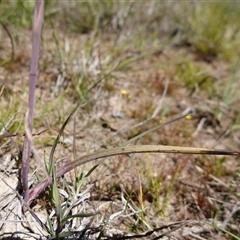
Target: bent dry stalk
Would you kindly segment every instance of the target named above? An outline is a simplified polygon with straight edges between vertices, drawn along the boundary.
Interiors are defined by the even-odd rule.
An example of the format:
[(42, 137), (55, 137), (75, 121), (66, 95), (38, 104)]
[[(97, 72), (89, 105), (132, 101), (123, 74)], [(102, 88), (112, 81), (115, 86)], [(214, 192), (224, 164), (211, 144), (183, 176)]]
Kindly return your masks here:
[[(124, 154), (141, 153), (150, 153), (148, 152), (157, 153), (168, 153), (191, 154), (197, 154), (220, 155), (225, 155), (240, 156), (240, 151), (233, 151), (213, 149), (199, 148), (182, 147), (174, 146), (170, 146), (148, 145), (142, 145), (140, 146), (125, 146), (97, 152), (80, 157), (74, 161), (57, 170), (56, 177), (59, 177), (63, 175), (77, 167), (89, 162), (103, 158)], [(30, 204), (46, 187), (52, 183), (52, 178), (45, 178), (32, 189), (30, 189), (29, 195), (29, 199), (27, 204)]]

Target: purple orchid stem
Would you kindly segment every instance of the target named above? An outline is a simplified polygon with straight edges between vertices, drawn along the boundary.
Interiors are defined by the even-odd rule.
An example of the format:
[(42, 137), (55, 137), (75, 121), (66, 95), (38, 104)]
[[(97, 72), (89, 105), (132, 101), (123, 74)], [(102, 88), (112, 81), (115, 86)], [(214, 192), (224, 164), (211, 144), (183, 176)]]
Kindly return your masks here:
[(32, 139), (32, 123), (33, 119), (34, 101), (35, 90), (36, 84), (38, 64), (39, 52), (40, 47), (41, 33), (43, 22), (44, 4), (44, 0), (36, 0), (35, 3), (32, 34), (32, 50), (31, 61), (29, 81), (29, 91), (28, 108), (26, 116), (25, 128), (26, 132), (24, 140), (23, 150), (22, 163), (22, 183), (24, 200), (28, 203), (29, 195), (28, 179), (29, 165), (30, 155), (31, 151)]

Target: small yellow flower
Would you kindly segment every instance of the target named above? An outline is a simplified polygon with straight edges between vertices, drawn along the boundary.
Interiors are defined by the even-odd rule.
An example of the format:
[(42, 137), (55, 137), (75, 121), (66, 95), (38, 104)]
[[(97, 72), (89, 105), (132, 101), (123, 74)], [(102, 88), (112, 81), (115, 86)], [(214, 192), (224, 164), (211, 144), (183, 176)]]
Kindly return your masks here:
[(124, 89), (122, 89), (121, 92), (122, 95), (128, 95), (128, 91)]
[(189, 114), (185, 117), (187, 120), (191, 120), (192, 118), (193, 117)]

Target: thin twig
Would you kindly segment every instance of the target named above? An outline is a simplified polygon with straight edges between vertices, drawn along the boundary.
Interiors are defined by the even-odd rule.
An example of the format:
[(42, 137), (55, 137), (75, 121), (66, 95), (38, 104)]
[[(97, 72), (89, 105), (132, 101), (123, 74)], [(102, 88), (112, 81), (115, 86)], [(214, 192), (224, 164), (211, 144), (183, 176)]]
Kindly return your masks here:
[(133, 129), (144, 125), (150, 121), (151, 120), (155, 118), (156, 118), (156, 117), (160, 111), (162, 107), (163, 102), (168, 90), (169, 79), (167, 79), (165, 85), (163, 93), (161, 97), (158, 102), (157, 106), (152, 115), (147, 119), (139, 123), (134, 125), (127, 130), (131, 130)]

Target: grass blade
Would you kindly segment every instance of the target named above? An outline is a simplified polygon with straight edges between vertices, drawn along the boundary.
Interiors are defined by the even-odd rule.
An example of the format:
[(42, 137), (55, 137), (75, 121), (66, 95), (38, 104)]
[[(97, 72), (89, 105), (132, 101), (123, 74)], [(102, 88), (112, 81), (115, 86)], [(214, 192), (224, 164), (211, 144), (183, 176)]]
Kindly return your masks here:
[[(125, 154), (140, 153), (168, 153), (189, 154), (197, 154), (220, 155), (224, 155), (239, 156), (240, 152), (238, 151), (225, 150), (213, 149), (200, 148), (186, 147), (173, 146), (151, 145), (131, 146), (127, 146), (110, 149), (90, 154), (85, 155), (66, 165), (57, 171), (56, 177), (59, 177), (72, 170), (77, 167), (92, 161), (107, 157)], [(51, 179), (46, 178), (34, 187), (30, 192), (29, 203), (34, 199), (51, 183)]]

